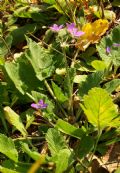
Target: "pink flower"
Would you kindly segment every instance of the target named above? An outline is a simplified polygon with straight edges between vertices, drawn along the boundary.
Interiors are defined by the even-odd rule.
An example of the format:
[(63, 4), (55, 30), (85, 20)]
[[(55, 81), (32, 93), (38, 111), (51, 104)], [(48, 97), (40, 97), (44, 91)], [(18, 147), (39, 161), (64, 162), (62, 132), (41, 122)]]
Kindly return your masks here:
[(83, 31), (79, 31), (78, 28), (76, 28), (74, 23), (69, 24), (67, 23), (66, 22), (67, 28), (67, 29), (73, 37), (79, 37), (85, 34), (84, 33)]
[(32, 108), (39, 109), (43, 109), (47, 108), (48, 105), (44, 103), (44, 102), (41, 98), (41, 101), (40, 99), (38, 103), (32, 103), (31, 106)]
[(106, 52), (108, 55), (111, 51), (111, 49), (108, 45), (106, 48)]
[(51, 30), (57, 32), (63, 28), (63, 25), (52, 24), (54, 25), (50, 27)]

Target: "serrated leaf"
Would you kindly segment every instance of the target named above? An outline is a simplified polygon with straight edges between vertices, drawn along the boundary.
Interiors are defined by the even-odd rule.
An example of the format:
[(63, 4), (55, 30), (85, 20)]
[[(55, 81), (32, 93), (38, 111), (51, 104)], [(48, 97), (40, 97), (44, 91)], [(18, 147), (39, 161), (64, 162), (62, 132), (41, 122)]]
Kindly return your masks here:
[(23, 94), (26, 94), (24, 93), (29, 92), (34, 88), (42, 86), (42, 83), (36, 78), (35, 73), (32, 67), (29, 63), (24, 54), (23, 54), (17, 62), (6, 62), (4, 68), (5, 66), (5, 69), (9, 77), (12, 81), (17, 89)]
[(118, 114), (116, 106), (112, 101), (112, 100), (107, 91), (101, 88), (93, 88), (87, 93), (89, 94), (83, 97), (84, 101), (84, 105), (81, 104), (81, 106), (84, 111), (85, 115), (86, 115), (88, 120), (92, 125), (96, 127), (100, 130), (102, 130), (110, 124), (114, 118), (116, 118)]
[(85, 131), (81, 128), (76, 128), (76, 127), (72, 125), (67, 122), (63, 121), (65, 120), (59, 119), (56, 124), (56, 128), (59, 128), (57, 129), (64, 133), (77, 138), (80, 139), (82, 138), (85, 133)]
[(28, 144), (26, 143), (21, 142), (22, 150), (26, 153), (34, 160), (39, 160), (41, 155), (39, 155), (41, 154), (36, 151), (34, 151), (30, 150)]
[(30, 39), (31, 38), (26, 37), (29, 49), (29, 50), (30, 51), (26, 52), (26, 56), (27, 58), (30, 62), (33, 67), (34, 71), (35, 71), (36, 75), (37, 78), (42, 81), (43, 80), (46, 78), (50, 77), (52, 73), (54, 68), (53, 55), (46, 49), (42, 47), (35, 42)]
[(65, 142), (63, 137), (57, 129), (54, 129), (52, 128), (48, 130), (46, 136), (46, 141), (47, 139), (48, 146), (50, 150), (52, 155), (56, 155), (60, 150), (67, 148), (67, 146)]
[[(106, 64), (108, 67), (111, 62), (116, 66), (119, 66), (120, 64), (120, 57), (119, 59), (120, 51), (120, 46), (114, 46), (114, 44), (120, 44), (118, 37), (119, 39), (120, 37), (120, 25), (119, 25), (113, 29), (110, 34), (109, 34), (105, 37), (103, 37), (98, 45), (96, 46), (99, 54), (102, 59)], [(107, 47), (110, 47), (110, 53), (107, 53), (106, 50)]]
[(65, 96), (60, 87), (58, 87), (53, 81), (52, 83), (52, 87), (55, 95), (58, 101), (62, 103), (68, 100), (69, 99)]
[(73, 160), (73, 156), (72, 152), (68, 149), (64, 149), (60, 150), (57, 156), (56, 164), (56, 168), (55, 173), (63, 173), (68, 167), (69, 166), (72, 164)]
[(27, 134), (27, 132), (23, 124), (19, 115), (15, 112), (8, 106), (6, 106), (5, 108), (4, 106), (4, 111), (5, 117), (9, 123), (15, 127), (15, 128), (21, 132), (23, 136), (26, 136)]
[(12, 160), (16, 162), (18, 161), (18, 153), (15, 147), (14, 143), (11, 138), (9, 138), (6, 136), (2, 134), (0, 134), (0, 152), (2, 153)]
[(80, 97), (82, 97), (86, 94), (87, 94), (90, 89), (94, 87), (99, 87), (100, 85), (101, 80), (102, 82), (103, 76), (103, 72), (99, 72), (101, 71), (94, 73), (93, 73), (89, 75), (88, 76), (85, 81), (81, 82), (79, 86), (79, 90), (78, 93)]
[(108, 92), (109, 93), (113, 93), (111, 92), (115, 91), (116, 88), (120, 86), (120, 79), (115, 79), (111, 80), (111, 81), (106, 83), (104, 86), (104, 87)]

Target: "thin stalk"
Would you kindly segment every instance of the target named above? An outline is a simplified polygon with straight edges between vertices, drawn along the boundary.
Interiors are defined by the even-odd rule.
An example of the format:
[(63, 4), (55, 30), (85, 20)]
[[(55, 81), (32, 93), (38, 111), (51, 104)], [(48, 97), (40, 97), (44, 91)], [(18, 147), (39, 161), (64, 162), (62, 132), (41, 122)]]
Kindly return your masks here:
[[(102, 131), (100, 129), (98, 129), (98, 135), (97, 135), (97, 138), (95, 143), (94, 150), (93, 151), (90, 159), (90, 164), (91, 164), (94, 155), (100, 138), (102, 133)], [(99, 128), (99, 127), (98, 127)]]
[(65, 117), (69, 117), (68, 116), (65, 111), (62, 107), (57, 100), (57, 99), (52, 90), (50, 86), (47, 81), (48, 80), (44, 80), (44, 83), (46, 87), (50, 94), (57, 104), (61, 110)]
[(0, 38), (4, 43), (6, 47), (7, 48), (9, 53), (10, 53), (10, 54), (13, 59), (13, 54), (12, 54), (10, 49), (3, 37), (0, 36)]
[(68, 107), (68, 111), (70, 115), (73, 115), (73, 95), (72, 97), (73, 89), (73, 84), (71, 84), (71, 82), (69, 72), (69, 67), (67, 61), (65, 49), (63, 47), (64, 58), (66, 70), (66, 78), (68, 90), (69, 103)]
[[(42, 43), (49, 48), (51, 46), (49, 45), (42, 40), (41, 40), (35, 36), (31, 33), (27, 33), (37, 40)], [(52, 47), (51, 48), (51, 49), (62, 55), (65, 55), (63, 53), (56, 49)], [(66, 57), (71, 60), (71, 58), (67, 56)], [(75, 44), (74, 43), (74, 45), (75, 45)]]
[(65, 11), (61, 5), (58, 0), (55, 0), (55, 1), (60, 8), (63, 12), (63, 13), (69, 17), (70, 18), (69, 14)]
[(26, 137), (28, 138), (24, 137), (21, 137), (13, 139), (13, 141), (22, 140), (27, 140), (25, 139), (32, 140), (42, 140), (46, 138), (44, 137)]

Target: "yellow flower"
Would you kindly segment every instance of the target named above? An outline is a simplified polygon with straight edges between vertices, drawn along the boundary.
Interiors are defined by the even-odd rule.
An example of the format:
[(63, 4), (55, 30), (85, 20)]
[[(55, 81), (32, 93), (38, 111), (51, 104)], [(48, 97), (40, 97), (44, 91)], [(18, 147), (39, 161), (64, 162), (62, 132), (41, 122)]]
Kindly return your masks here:
[(109, 27), (109, 22), (107, 20), (103, 19), (99, 19), (92, 23), (88, 23), (83, 26), (82, 29), (82, 30), (85, 34), (79, 38), (76, 44), (76, 47), (83, 51), (91, 44), (98, 43), (98, 42), (101, 38), (102, 35), (105, 34), (105, 33)]

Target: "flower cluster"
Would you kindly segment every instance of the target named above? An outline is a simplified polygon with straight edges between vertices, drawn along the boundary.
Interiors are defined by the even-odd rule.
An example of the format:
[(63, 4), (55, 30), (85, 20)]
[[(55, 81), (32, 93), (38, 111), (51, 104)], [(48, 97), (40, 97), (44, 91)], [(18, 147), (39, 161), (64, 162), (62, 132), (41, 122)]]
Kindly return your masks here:
[[(106, 48), (106, 52), (108, 55), (111, 51), (111, 49), (108, 45)], [(113, 43), (113, 45), (111, 46), (116, 47), (120, 47), (120, 44), (118, 43)]]
[[(68, 24), (70, 23), (66, 23), (66, 27), (68, 32), (73, 36), (71, 37), (79, 37), (85, 34), (84, 33), (83, 31), (79, 31), (77, 27), (76, 27), (74, 23), (72, 23)], [(55, 32), (57, 32), (61, 30), (62, 28), (63, 30), (63, 25), (52, 24), (54, 25), (50, 27), (51, 30)]]
[(32, 103), (31, 106), (32, 108), (39, 109), (43, 109), (47, 108), (48, 104), (45, 104), (43, 100), (41, 98), (41, 101), (40, 99), (38, 103)]

